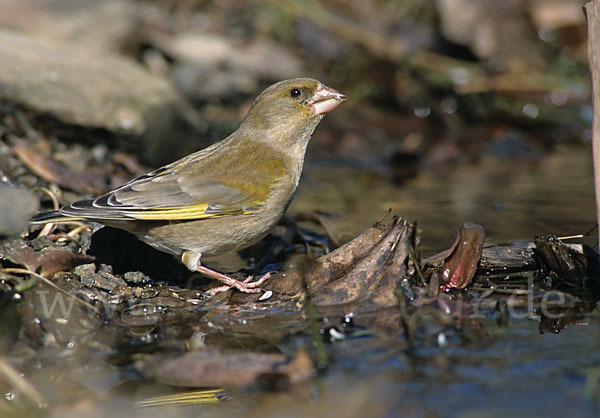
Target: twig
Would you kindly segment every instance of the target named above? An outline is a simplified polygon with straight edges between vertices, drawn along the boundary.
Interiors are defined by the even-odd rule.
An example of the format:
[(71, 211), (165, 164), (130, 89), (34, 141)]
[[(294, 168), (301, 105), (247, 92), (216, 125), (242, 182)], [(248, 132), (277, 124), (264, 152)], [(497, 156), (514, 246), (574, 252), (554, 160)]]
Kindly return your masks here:
[(85, 230), (91, 230), (91, 226), (89, 224), (78, 222), (74, 222), (71, 224), (76, 225), (78, 225), (73, 230), (69, 231), (67, 235), (73, 237), (77, 235), (81, 232)]
[(35, 402), (37, 406), (43, 406), (47, 404), (46, 400), (40, 392), (28, 381), (21, 374), (21, 373), (5, 360), (0, 357), (0, 374), (4, 376), (8, 383), (16, 387), (20, 391)]
[[(46, 188), (39, 187), (34, 189), (34, 191), (39, 191), (47, 195), (51, 199), (53, 206), (53, 210), (58, 210), (60, 206), (58, 199), (55, 194)], [(47, 223), (42, 229), (39, 234), (39, 236), (48, 236), (53, 232), (56, 227), (56, 223)]]
[(56, 234), (48, 235), (48, 238), (52, 241), (58, 241), (60, 240), (71, 241), (80, 246), (81, 244), (79, 240), (73, 236), (63, 233), (60, 233)]
[(43, 187), (39, 187), (32, 190), (37, 191), (39, 191), (47, 195), (51, 200), (53, 204), (53, 208), (54, 210), (58, 210), (60, 206), (58, 199), (54, 193), (48, 189)]

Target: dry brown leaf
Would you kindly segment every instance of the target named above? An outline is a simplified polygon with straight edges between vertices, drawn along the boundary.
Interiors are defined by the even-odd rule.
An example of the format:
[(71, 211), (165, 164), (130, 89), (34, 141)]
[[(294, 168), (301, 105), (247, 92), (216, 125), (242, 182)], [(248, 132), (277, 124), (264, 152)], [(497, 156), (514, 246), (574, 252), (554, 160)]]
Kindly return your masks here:
[(408, 250), (413, 238), (413, 226), (406, 221), (394, 217), (390, 222), (377, 224), (350, 242), (328, 254), (319, 258), (306, 268), (300, 267), (284, 273), (271, 281), (266, 287), (279, 292), (289, 294), (298, 294), (302, 289), (302, 281), (305, 280), (309, 291), (313, 296), (314, 303), (318, 306), (346, 305), (353, 303), (357, 304), (360, 311), (367, 312), (397, 305), (395, 291), (399, 280), (407, 276)]
[(21, 141), (19, 140), (13, 149), (18, 158), (35, 174), (47, 181), (55, 183), (62, 187), (78, 192), (82, 192), (96, 194), (100, 194), (105, 192), (107, 188), (107, 183), (103, 177), (92, 173), (72, 170), (36, 152)]
[(72, 253), (71, 251), (56, 249), (49, 249), (40, 251), (36, 251), (27, 245), (23, 239), (19, 238), (8, 239), (0, 242), (0, 254), (5, 258), (15, 264), (21, 265), (32, 271), (38, 271), (45, 276), (61, 271), (68, 271), (79, 265), (93, 262), (95, 258), (87, 255)]

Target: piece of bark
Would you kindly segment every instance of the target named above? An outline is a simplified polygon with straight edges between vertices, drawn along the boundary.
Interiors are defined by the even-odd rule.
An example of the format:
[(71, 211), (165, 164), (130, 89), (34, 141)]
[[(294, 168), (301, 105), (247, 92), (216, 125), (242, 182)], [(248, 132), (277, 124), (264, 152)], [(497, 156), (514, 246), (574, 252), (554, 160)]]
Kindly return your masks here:
[(588, 287), (591, 285), (598, 286), (597, 280), (592, 280), (598, 276), (600, 268), (597, 256), (590, 248), (579, 244), (567, 244), (553, 237), (536, 237), (534, 240), (536, 247), (536, 252), (543, 261), (548, 270), (555, 272), (560, 281), (581, 287)]
[[(498, 245), (492, 244), (483, 248), (476, 275), (480, 278), (487, 279), (498, 276), (506, 277), (512, 275), (517, 275), (521, 277), (523, 273), (535, 271), (538, 269), (538, 263), (535, 257), (535, 244), (532, 242), (507, 245)], [(427, 258), (424, 262), (425, 269), (437, 268), (436, 272), (430, 273), (429, 289), (437, 289), (439, 284), (439, 267), (434, 267), (440, 265), (447, 254), (448, 250)], [(437, 271), (438, 283), (434, 285), (435, 274)], [(430, 292), (433, 296), (436, 292)]]
[[(600, 1), (596, 0), (591, 0), (585, 4), (584, 11), (586, 15), (588, 30), (588, 58), (592, 81), (593, 89), (593, 150), (594, 176), (596, 203), (597, 223), (600, 224), (600, 54), (599, 50), (600, 46)], [(600, 228), (598, 228), (598, 233), (600, 238)]]
[(479, 270), (487, 272), (497, 270), (501, 270), (507, 273), (515, 271), (523, 272), (524, 271), (532, 271), (537, 269), (537, 263), (534, 257), (535, 244), (532, 241), (520, 244), (504, 245), (491, 245), (483, 248), (482, 254), (479, 265)]

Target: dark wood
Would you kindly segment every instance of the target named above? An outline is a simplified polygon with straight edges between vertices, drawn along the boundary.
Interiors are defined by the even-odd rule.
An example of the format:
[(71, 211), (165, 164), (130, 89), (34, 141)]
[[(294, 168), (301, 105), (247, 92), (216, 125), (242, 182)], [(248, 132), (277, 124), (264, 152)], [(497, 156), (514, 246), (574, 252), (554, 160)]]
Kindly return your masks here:
[(534, 271), (538, 268), (537, 263), (534, 257), (535, 245), (531, 242), (526, 243), (507, 245), (494, 245), (484, 248), (481, 259), (479, 263), (479, 269), (483, 272), (495, 272), (502, 273), (503, 271), (508, 275), (515, 272)]
[[(588, 34), (588, 58), (593, 87), (593, 109), (594, 113), (593, 122), (593, 154), (596, 202), (597, 221), (600, 225), (600, 0), (590, 0), (584, 7), (587, 20)], [(600, 227), (598, 231), (600, 238)]]

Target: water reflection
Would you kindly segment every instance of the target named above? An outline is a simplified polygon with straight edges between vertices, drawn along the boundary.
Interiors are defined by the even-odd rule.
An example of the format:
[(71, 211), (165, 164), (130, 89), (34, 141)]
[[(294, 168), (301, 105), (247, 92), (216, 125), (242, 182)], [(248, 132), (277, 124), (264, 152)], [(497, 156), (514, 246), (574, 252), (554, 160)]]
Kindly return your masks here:
[(291, 213), (319, 210), (338, 216), (333, 222), (339, 239), (346, 241), (364, 231), (391, 208), (393, 212), (417, 222), (422, 231), (422, 249), (425, 255), (447, 248), (455, 239), (456, 230), (465, 221), (479, 223), (486, 229), (487, 239), (496, 242), (509, 242), (532, 239), (536, 235), (554, 234), (560, 236), (586, 233), (595, 223), (591, 149), (583, 147), (560, 148), (541, 159), (513, 160), (487, 156), (476, 163), (456, 165), (449, 173), (423, 172), (416, 178), (397, 187), (380, 171), (327, 165), (314, 163), (306, 168), (299, 192), (290, 209)]

